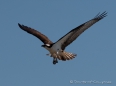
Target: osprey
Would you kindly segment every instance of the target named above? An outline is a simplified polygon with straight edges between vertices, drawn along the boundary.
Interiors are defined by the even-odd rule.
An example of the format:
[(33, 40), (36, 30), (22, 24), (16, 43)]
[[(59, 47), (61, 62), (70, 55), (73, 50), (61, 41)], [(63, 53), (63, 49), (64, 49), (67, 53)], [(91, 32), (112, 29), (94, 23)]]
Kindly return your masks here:
[(49, 54), (45, 54), (50, 56), (53, 57), (53, 64), (59, 63), (58, 62), (57, 58), (58, 59), (64, 61), (69, 60), (75, 58), (76, 54), (65, 52), (67, 51), (64, 51), (66, 47), (70, 44), (83, 32), (91, 26), (100, 20), (107, 16), (106, 10), (105, 12), (101, 13), (101, 14), (99, 13), (92, 19), (88, 21), (73, 29), (65, 35), (59, 39), (59, 40), (54, 43), (43, 34), (36, 30), (35, 30), (32, 28), (22, 25), (18, 23), (18, 25), (20, 28), (28, 33), (29, 33), (35, 36), (39, 39), (45, 44), (41, 46), (43, 47), (49, 51)]

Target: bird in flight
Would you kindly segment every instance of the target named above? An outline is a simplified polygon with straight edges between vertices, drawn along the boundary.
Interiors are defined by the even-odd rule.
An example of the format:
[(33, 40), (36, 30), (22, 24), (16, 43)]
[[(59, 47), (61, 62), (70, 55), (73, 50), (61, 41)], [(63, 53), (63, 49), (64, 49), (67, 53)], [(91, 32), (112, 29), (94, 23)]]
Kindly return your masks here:
[(30, 34), (34, 35), (35, 36), (39, 39), (44, 43), (42, 46), (43, 47), (49, 51), (49, 54), (45, 54), (48, 55), (51, 57), (53, 57), (53, 64), (54, 64), (58, 63), (58, 59), (64, 61), (72, 59), (76, 57), (76, 54), (70, 53), (65, 51), (65, 48), (70, 44), (82, 33), (91, 26), (100, 20), (107, 16), (107, 12), (106, 11), (100, 14), (99, 12), (93, 19), (92, 19), (84, 23), (68, 32), (67, 34), (62, 37), (57, 41), (54, 43), (46, 36), (38, 31), (32, 28), (22, 25), (18, 23), (18, 26), (23, 30)]

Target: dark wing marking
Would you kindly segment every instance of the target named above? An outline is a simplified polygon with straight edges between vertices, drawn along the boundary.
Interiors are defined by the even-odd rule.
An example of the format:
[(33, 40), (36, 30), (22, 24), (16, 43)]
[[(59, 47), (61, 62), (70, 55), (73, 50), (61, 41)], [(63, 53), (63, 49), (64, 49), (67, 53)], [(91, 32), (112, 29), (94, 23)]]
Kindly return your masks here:
[(105, 12), (104, 12), (101, 14), (97, 14), (94, 18), (90, 20), (85, 23), (84, 23), (77, 27), (73, 29), (68, 33), (57, 41), (56, 44), (58, 44), (62, 46), (60, 47), (64, 50), (66, 46), (67, 46), (73, 42), (79, 35), (91, 26), (100, 20), (107, 16), (106, 10)]
[(51, 41), (44, 35), (38, 31), (35, 30), (29, 27), (22, 25), (21, 26), (18, 22), (18, 26), (23, 30), (30, 34), (34, 35), (35, 36), (39, 39), (45, 44), (52, 44), (52, 41)]

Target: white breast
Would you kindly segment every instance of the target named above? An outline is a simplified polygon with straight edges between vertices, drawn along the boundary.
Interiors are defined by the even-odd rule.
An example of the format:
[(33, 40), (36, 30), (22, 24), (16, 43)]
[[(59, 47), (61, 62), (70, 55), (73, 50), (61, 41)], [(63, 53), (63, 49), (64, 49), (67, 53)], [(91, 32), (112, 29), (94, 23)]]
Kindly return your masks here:
[(51, 48), (45, 47), (51, 54), (56, 54), (57, 52), (57, 51), (61, 50), (61, 46), (58, 44), (54, 44)]
[(57, 50), (61, 50), (61, 44), (60, 46), (57, 42), (57, 44), (54, 44), (51, 48), (55, 51), (57, 52)]

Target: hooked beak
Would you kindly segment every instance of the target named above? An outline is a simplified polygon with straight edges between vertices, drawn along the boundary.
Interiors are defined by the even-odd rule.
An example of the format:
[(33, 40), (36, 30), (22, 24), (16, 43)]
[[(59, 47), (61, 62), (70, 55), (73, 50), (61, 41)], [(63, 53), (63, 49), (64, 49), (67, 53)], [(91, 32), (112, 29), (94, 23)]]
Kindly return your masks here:
[(41, 45), (41, 47), (45, 47), (47, 45)]

